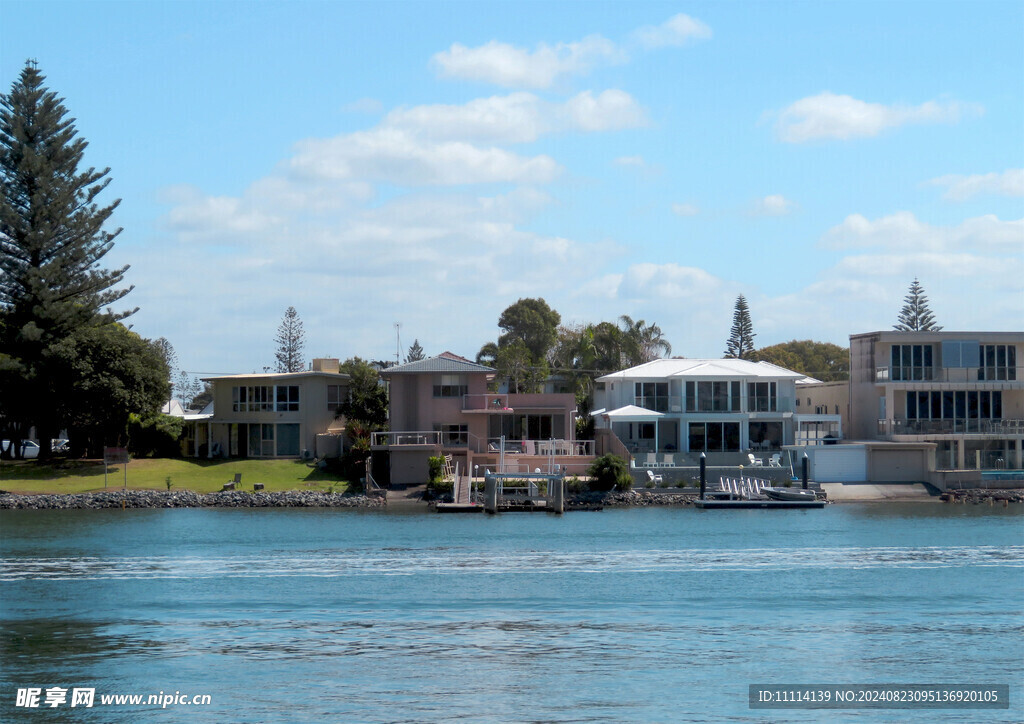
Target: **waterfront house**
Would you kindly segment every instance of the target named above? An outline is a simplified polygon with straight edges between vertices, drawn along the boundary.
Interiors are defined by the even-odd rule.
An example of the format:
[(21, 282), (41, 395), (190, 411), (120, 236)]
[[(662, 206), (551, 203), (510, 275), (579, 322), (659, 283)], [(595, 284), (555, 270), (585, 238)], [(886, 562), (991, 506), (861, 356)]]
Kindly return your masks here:
[(451, 456), (453, 469), (457, 464), (461, 471), (483, 472), (487, 468), (494, 470), (503, 465), (506, 471), (526, 472), (555, 465), (570, 472), (583, 473), (593, 456), (593, 441), (577, 441), (575, 395), (566, 393), (518, 393), (496, 392), (489, 389), (498, 374), (494, 369), (449, 352), (437, 356), (381, 370), (381, 375), (389, 384), (389, 432), (373, 433), (372, 446), (375, 451), (387, 452), (390, 462), (390, 479), (393, 484), (421, 483), (427, 480), (427, 458), (431, 456)]
[(286, 458), (336, 456), (341, 454), (343, 422), (335, 418), (338, 407), (347, 398), (349, 376), (340, 372), (338, 359), (314, 359), (309, 371), (289, 373), (254, 373), (205, 378), (213, 387), (213, 405), (194, 419), (195, 430), (192, 452), (196, 457)]
[(849, 416), (852, 435), (858, 439), (934, 443), (936, 464), (939, 469), (1022, 469), (1024, 433), (1024, 332), (882, 331), (850, 336)]
[(797, 411), (797, 383), (806, 381), (806, 376), (766, 362), (754, 362), (738, 359), (660, 359), (600, 377), (596, 382), (594, 408), (597, 427), (611, 432), (628, 454), (646, 464), (696, 465), (698, 454), (705, 453), (711, 465), (731, 465), (749, 462), (751, 457), (767, 465), (772, 455), (790, 444), (817, 445), (842, 439), (841, 415), (825, 410)]

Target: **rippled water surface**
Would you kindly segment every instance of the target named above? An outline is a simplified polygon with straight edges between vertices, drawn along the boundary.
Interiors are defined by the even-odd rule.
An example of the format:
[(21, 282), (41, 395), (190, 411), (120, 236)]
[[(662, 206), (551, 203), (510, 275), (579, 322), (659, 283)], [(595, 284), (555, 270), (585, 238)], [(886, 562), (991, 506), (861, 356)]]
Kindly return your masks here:
[[(0, 721), (28, 715), (14, 700), (18, 687), (94, 687), (100, 693), (212, 695), (210, 706), (100, 705), (35, 711), (30, 719), (103, 722), (166, 721), (687, 721), (1024, 721), (1024, 518), (1014, 509), (916, 504), (830, 507), (820, 511), (699, 511), (691, 509), (608, 510), (596, 513), (447, 516), (314, 509), (266, 510), (0, 511)], [(1012, 708), (999, 711), (760, 711), (748, 709), (747, 684), (818, 683), (1010, 683)]]

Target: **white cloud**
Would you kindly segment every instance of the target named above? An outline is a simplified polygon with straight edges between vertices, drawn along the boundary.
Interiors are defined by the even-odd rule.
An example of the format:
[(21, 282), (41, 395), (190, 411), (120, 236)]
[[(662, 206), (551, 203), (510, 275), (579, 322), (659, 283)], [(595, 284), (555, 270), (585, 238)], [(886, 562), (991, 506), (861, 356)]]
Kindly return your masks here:
[(681, 46), (693, 39), (707, 39), (712, 37), (712, 31), (706, 24), (685, 14), (681, 13), (674, 16), (658, 26), (644, 26), (634, 31), (633, 36), (642, 46), (649, 48), (657, 48), (667, 46)]
[(1024, 220), (1002, 221), (992, 214), (969, 219), (955, 226), (934, 226), (921, 221), (910, 211), (901, 211), (872, 221), (860, 214), (851, 214), (840, 224), (828, 230), (821, 239), (823, 247), (837, 249), (876, 247), (922, 251), (949, 252), (961, 249), (1020, 252), (1024, 247)]
[(931, 179), (927, 184), (947, 188), (942, 198), (953, 201), (963, 201), (980, 194), (992, 194), (1016, 197), (1024, 197), (1024, 169), (1010, 169), (1000, 173), (976, 174), (967, 176), (952, 174)]
[[(624, 63), (629, 60), (626, 50), (618, 44), (596, 33), (575, 42), (539, 43), (533, 50), (494, 40), (477, 47), (454, 43), (446, 50), (436, 53), (430, 61), (438, 74), (445, 77), (490, 83), (508, 88), (548, 89), (570, 77), (585, 75), (597, 68)], [(692, 40), (706, 39), (712, 36), (712, 30), (701, 21), (681, 13), (656, 26), (644, 26), (632, 32), (631, 39), (645, 49), (683, 45)]]
[(343, 110), (347, 112), (356, 113), (373, 114), (380, 113), (383, 109), (383, 105), (380, 100), (372, 98), (362, 98), (344, 105)]
[(622, 156), (614, 159), (613, 163), (618, 166), (642, 168), (646, 167), (646, 161), (642, 156), (636, 155), (634, 156)]
[(698, 215), (700, 212), (699, 208), (694, 204), (686, 202), (688, 203), (673, 203), (671, 207), (672, 212), (677, 215), (683, 217), (690, 217)]
[(683, 266), (673, 263), (658, 264), (650, 263), (638, 263), (629, 266), (619, 281), (615, 293), (618, 298), (665, 300), (698, 299), (719, 292), (723, 286), (722, 281), (700, 268)]
[(856, 138), (877, 136), (885, 130), (911, 124), (956, 123), (965, 112), (976, 112), (978, 108), (964, 105), (954, 101), (929, 101), (917, 106), (887, 105), (866, 102), (847, 95), (838, 95), (827, 92), (798, 100), (779, 113), (776, 124), (777, 135), (783, 142), (800, 143), (822, 139), (834, 139), (845, 140)]
[(386, 127), (327, 139), (310, 139), (297, 144), (297, 154), (287, 163), (290, 172), (299, 178), (321, 180), (360, 180), (391, 183), (399, 186), (452, 185), (506, 182), (533, 184), (549, 183), (560, 171), (558, 164), (549, 156), (524, 157), (496, 147), (482, 148), (462, 141), (424, 142), (406, 131)]
[(626, 56), (613, 42), (599, 35), (591, 35), (579, 41), (552, 45), (541, 43), (532, 51), (494, 40), (473, 49), (456, 42), (447, 50), (433, 55), (432, 62), (442, 76), (485, 82), (511, 88), (549, 88), (564, 77), (585, 74), (597, 66), (623, 62)]
[(780, 216), (789, 214), (795, 209), (796, 205), (795, 203), (778, 194), (773, 194), (757, 200), (753, 205), (752, 213), (755, 215), (766, 216)]
[(616, 130), (647, 125), (645, 112), (627, 92), (611, 89), (595, 95), (589, 91), (582, 92), (562, 103), (547, 102), (530, 93), (518, 92), (507, 95), (475, 99), (463, 105), (424, 105), (394, 110), (385, 117), (381, 127), (405, 131), (431, 141), (458, 140), (478, 142), (531, 142), (546, 134), (570, 131), (594, 132)]

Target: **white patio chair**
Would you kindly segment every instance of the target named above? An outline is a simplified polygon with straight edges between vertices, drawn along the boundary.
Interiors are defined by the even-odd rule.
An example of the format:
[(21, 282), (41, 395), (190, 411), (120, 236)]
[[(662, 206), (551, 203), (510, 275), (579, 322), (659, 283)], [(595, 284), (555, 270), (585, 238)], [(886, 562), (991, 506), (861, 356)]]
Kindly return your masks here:
[(650, 482), (656, 485), (661, 485), (663, 481), (663, 477), (660, 475), (655, 475), (652, 470), (647, 470), (647, 475)]
[(781, 460), (782, 456), (781, 453), (773, 453), (769, 461), (769, 467), (782, 468)]
[(751, 466), (756, 467), (763, 467), (764, 463), (762, 458), (755, 457), (752, 453), (748, 453), (748, 458)]

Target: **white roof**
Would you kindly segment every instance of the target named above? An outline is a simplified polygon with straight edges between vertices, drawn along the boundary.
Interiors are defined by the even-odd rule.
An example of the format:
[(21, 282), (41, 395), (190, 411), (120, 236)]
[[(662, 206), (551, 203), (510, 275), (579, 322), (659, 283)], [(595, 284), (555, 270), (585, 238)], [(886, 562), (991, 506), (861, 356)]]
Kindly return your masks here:
[(609, 411), (602, 410), (592, 413), (592, 415), (599, 415), (604, 418), (611, 418), (614, 422), (646, 421), (653, 420), (664, 417), (666, 414), (632, 405), (629, 405)]
[(600, 377), (599, 381), (612, 381), (630, 379), (707, 378), (719, 379), (728, 378), (803, 379), (805, 375), (765, 362), (755, 362), (737, 359), (659, 359), (641, 365)]

